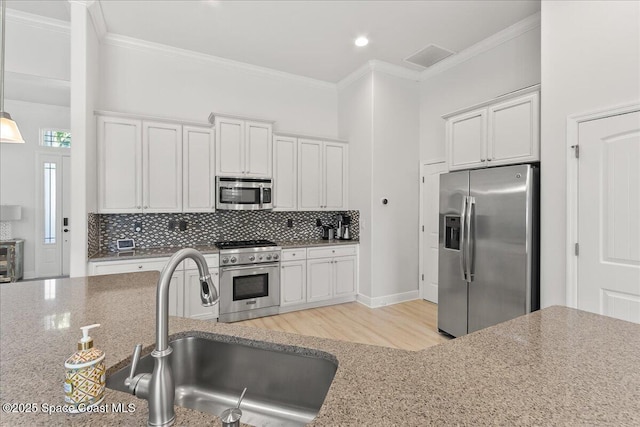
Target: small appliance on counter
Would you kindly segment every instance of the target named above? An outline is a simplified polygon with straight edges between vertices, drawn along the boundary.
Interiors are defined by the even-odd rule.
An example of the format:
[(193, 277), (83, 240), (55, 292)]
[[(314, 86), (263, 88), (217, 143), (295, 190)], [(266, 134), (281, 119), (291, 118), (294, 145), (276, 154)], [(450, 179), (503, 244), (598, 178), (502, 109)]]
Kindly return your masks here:
[(333, 240), (334, 238), (335, 232), (334, 228), (330, 225), (322, 225), (322, 239), (325, 240)]
[(350, 226), (351, 228), (351, 216), (347, 215), (346, 215), (342, 217), (342, 224), (341, 239), (344, 240), (351, 240), (352, 238), (351, 231)]

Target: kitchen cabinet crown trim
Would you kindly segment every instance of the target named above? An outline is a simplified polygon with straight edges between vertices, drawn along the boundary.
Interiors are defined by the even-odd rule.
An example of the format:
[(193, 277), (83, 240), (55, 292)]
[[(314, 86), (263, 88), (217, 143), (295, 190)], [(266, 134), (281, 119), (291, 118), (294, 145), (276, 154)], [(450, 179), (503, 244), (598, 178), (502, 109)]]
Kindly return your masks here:
[(123, 118), (135, 120), (150, 121), (167, 123), (178, 124), (188, 126), (206, 127), (211, 128), (211, 124), (207, 122), (200, 122), (176, 118), (169, 118), (161, 116), (146, 115), (134, 113), (119, 112), (103, 110), (94, 110), (94, 116), (106, 116), (116, 118)]
[(319, 136), (303, 134), (290, 132), (278, 131), (274, 131), (273, 135), (275, 136), (296, 138), (309, 139), (320, 141), (333, 142), (348, 144), (350, 142), (347, 140), (330, 137)]
[(516, 90), (489, 100), (458, 110), (448, 113), (441, 117), (445, 120), (458, 115), (487, 107), (510, 99), (519, 97), (526, 94), (536, 92), (541, 90), (541, 84), (536, 84), (531, 86)]
[(273, 125), (277, 121), (268, 119), (261, 118), (257, 118), (246, 116), (231, 114), (211, 112), (208, 117), (208, 121), (210, 125), (215, 126), (215, 118), (218, 117), (230, 119), (240, 120), (250, 122), (258, 122)]

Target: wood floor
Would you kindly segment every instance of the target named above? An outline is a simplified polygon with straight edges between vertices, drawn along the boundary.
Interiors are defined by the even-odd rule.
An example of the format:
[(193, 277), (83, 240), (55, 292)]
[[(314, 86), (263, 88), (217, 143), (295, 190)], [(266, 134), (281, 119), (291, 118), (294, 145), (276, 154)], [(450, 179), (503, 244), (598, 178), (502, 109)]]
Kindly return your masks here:
[(374, 309), (356, 302), (293, 312), (284, 314), (239, 322), (240, 325), (326, 338), (411, 350), (420, 350), (440, 343), (449, 339), (437, 332), (437, 305), (420, 299)]

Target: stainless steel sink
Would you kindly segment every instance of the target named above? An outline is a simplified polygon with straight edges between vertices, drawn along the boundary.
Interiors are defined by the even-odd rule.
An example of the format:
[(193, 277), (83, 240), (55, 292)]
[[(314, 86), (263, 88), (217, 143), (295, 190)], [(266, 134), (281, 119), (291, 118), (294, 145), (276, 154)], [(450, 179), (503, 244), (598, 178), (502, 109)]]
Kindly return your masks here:
[[(240, 422), (257, 426), (298, 426), (307, 424), (314, 419), (322, 405), (337, 369), (337, 360), (331, 354), (294, 347), (283, 347), (277, 350), (265, 348), (270, 344), (246, 340), (236, 343), (225, 342), (210, 338), (187, 336), (169, 342), (173, 350), (169, 358), (176, 388), (175, 404), (219, 416), (225, 409), (234, 406), (243, 388), (248, 388), (241, 406), (243, 414)], [(128, 366), (107, 377), (107, 387), (129, 393), (124, 381), (128, 375), (130, 367)], [(151, 354), (140, 359), (137, 369), (138, 373), (152, 372), (154, 364)]]

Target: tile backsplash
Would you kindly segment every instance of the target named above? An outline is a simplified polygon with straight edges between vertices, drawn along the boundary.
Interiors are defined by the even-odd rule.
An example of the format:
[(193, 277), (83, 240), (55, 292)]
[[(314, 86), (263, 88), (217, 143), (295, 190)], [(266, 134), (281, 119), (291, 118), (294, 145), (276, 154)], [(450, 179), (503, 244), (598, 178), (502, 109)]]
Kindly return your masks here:
[[(221, 240), (266, 239), (273, 240), (296, 240), (317, 239), (321, 238), (321, 228), (316, 226), (316, 219), (320, 219), (323, 224), (336, 224), (336, 215), (351, 215), (351, 230), (353, 239), (357, 239), (359, 235), (359, 211), (300, 211), (284, 212), (262, 211), (219, 211), (212, 213), (141, 214), (89, 214), (88, 246), (90, 255), (100, 252), (116, 251), (116, 239), (133, 238), (137, 247), (145, 248), (160, 247), (180, 247), (192, 245), (209, 245)], [(138, 232), (134, 231), (134, 225), (139, 222), (143, 229)], [(181, 221), (186, 227), (184, 231), (180, 229)], [(288, 227), (288, 220), (292, 220), (292, 227)]]

